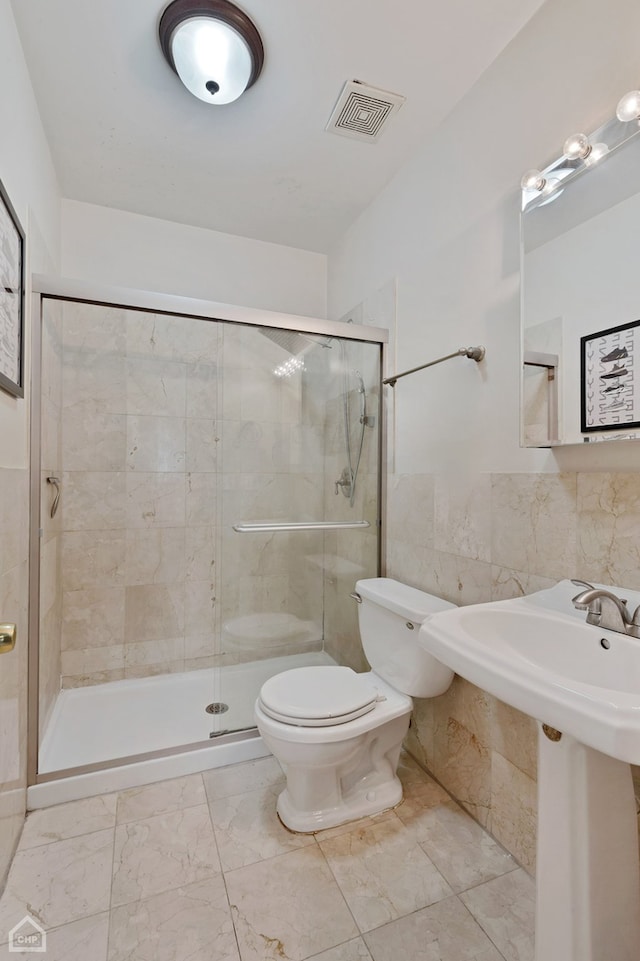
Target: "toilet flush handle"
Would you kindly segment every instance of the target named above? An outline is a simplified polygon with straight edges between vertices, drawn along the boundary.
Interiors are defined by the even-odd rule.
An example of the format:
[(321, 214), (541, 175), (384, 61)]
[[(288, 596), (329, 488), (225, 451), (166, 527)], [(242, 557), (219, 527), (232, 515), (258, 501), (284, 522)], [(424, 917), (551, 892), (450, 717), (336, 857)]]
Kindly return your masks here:
[(356, 592), (352, 592), (348, 595), (352, 598), (359, 604), (363, 603), (362, 602), (362, 598), (360, 594)]

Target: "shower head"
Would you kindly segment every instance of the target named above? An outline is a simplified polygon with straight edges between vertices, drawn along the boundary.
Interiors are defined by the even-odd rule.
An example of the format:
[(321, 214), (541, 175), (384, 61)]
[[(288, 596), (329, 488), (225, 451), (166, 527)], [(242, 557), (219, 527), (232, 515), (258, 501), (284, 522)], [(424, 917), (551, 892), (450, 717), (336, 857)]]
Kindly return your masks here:
[(318, 344), (323, 347), (330, 348), (331, 344), (329, 342), (332, 338), (318, 338), (313, 335), (302, 334), (298, 332), (284, 329), (267, 327), (259, 327), (261, 333), (288, 353), (293, 357), (297, 357), (305, 353), (312, 347)]

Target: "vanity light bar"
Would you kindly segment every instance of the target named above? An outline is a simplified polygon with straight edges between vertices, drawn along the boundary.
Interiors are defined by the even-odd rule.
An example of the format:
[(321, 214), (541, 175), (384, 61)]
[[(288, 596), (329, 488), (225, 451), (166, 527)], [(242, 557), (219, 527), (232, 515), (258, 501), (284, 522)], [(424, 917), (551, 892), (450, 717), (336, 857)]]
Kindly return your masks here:
[[(524, 195), (523, 208), (533, 196), (552, 194), (560, 185), (562, 178), (577, 169), (580, 165), (591, 166), (598, 162), (610, 149), (608, 144), (600, 140), (594, 142), (584, 133), (576, 133), (567, 138), (563, 146), (563, 153), (561, 158), (542, 171), (536, 168), (528, 169), (521, 179), (520, 184)], [(616, 118), (624, 124), (640, 121), (640, 90), (633, 90), (624, 95), (619, 102), (616, 109)]]

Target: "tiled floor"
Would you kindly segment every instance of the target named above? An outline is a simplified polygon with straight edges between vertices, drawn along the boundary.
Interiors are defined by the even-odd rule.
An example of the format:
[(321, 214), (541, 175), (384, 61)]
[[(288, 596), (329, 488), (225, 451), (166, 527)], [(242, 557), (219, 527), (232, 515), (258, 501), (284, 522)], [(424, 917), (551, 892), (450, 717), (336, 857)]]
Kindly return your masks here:
[(400, 764), (406, 799), (394, 811), (310, 836), (290, 834), (275, 816), (275, 800), (284, 780), (276, 761), (268, 758), (119, 793), (62, 805), (30, 814), (0, 905), (0, 960), (35, 956), (8, 952), (8, 933), (28, 912), (48, 931), (46, 961), (304, 961), (413, 961), (531, 961), (533, 957), (534, 884), (524, 871), (408, 757)]

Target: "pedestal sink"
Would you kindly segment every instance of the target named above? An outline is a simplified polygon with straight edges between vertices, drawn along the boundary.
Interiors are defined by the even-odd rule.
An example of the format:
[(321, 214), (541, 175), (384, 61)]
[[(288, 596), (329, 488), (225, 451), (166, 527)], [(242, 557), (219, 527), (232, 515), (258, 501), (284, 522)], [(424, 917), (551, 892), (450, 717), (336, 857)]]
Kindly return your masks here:
[[(570, 599), (580, 591), (568, 580), (550, 589), (517, 599), (458, 608), (433, 615), (420, 629), (420, 643), (446, 666), (508, 704), (536, 718), (539, 729), (536, 961), (638, 961), (640, 957), (640, 867), (638, 859), (637, 819), (630, 764), (640, 764), (640, 639), (586, 624), (584, 613), (574, 610)], [(622, 589), (607, 588), (628, 599), (630, 609), (640, 604), (640, 594)]]

